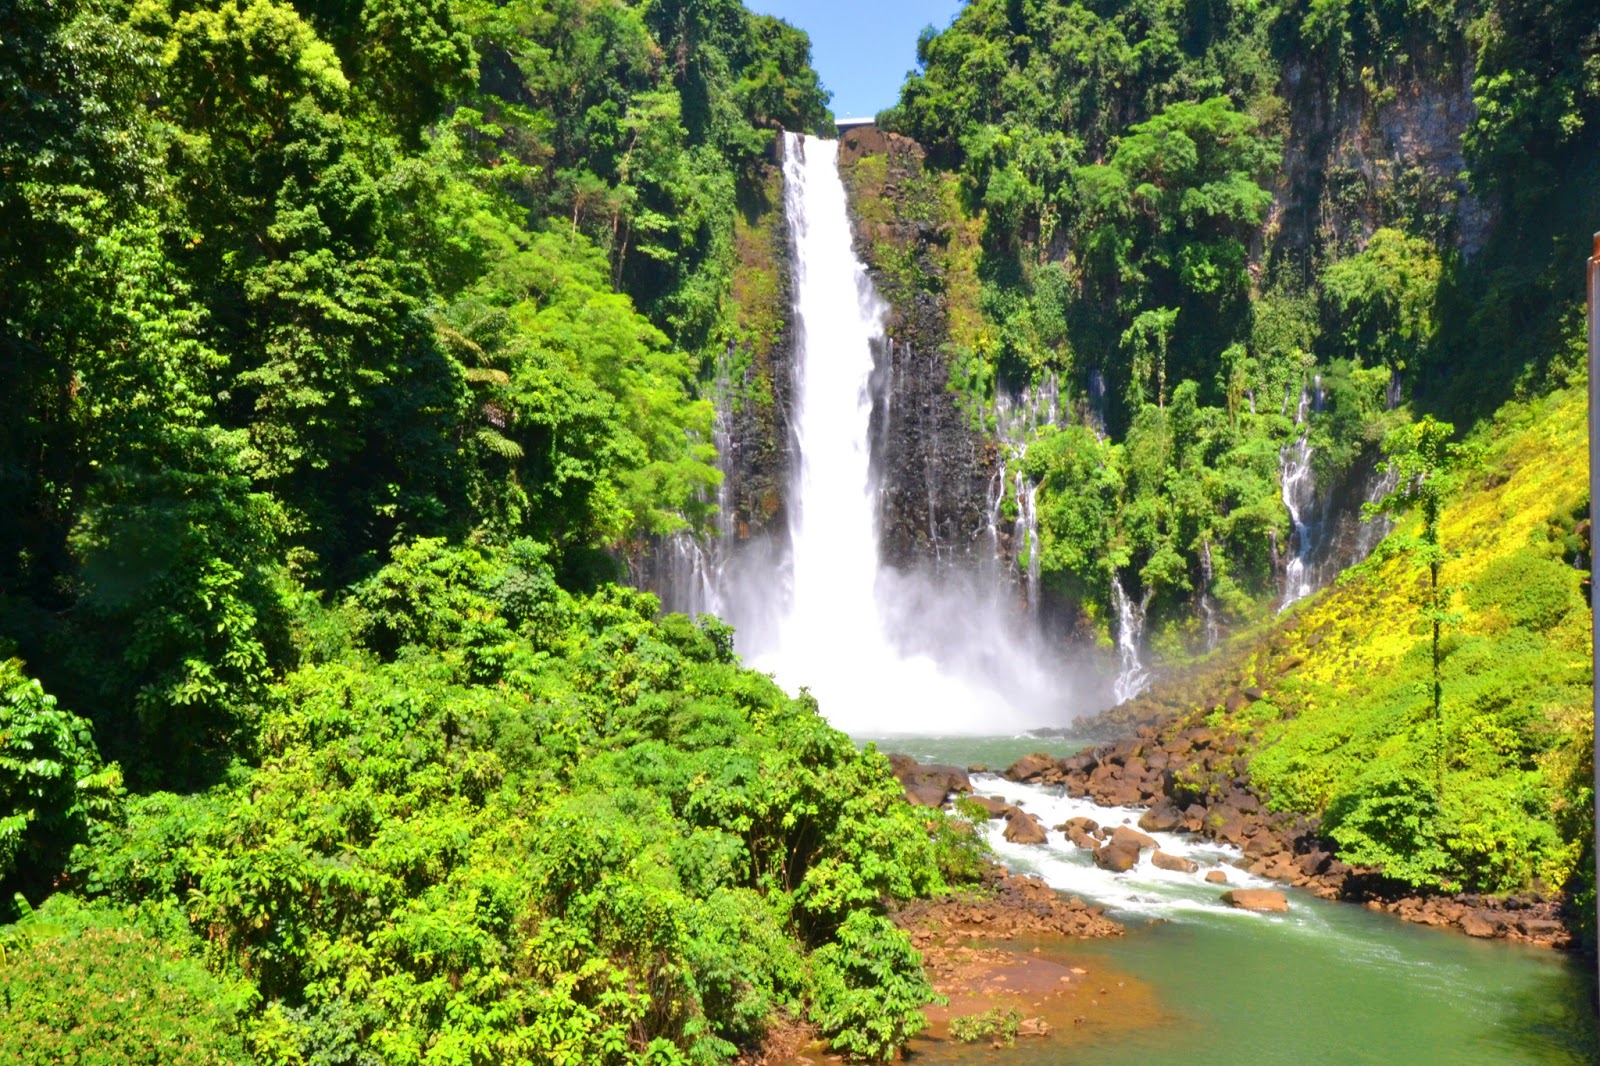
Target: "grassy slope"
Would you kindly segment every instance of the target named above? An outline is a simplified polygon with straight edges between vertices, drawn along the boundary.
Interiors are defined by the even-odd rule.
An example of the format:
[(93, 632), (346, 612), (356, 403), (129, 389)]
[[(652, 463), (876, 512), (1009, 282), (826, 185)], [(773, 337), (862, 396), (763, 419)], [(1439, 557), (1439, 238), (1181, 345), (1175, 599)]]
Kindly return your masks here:
[(1459, 621), (1446, 629), (1443, 675), (1444, 768), (1431, 711), (1429, 634), (1419, 606), (1427, 572), (1393, 547), (1416, 528), (1409, 519), (1386, 544), (1391, 548), (1282, 617), (1158, 688), (1124, 714), (1136, 719), (1171, 709), (1250, 738), (1252, 782), (1279, 807), (1319, 814), (1347, 860), (1377, 866), (1414, 883), (1499, 891), (1562, 886), (1580, 869), (1589, 829), (1591, 621), (1575, 557), (1582, 541), (1573, 528), (1588, 506), (1584, 392), (1573, 388), (1529, 404), (1510, 404), (1473, 436), (1483, 456), (1443, 515), (1441, 539), (1454, 556), (1443, 571)]

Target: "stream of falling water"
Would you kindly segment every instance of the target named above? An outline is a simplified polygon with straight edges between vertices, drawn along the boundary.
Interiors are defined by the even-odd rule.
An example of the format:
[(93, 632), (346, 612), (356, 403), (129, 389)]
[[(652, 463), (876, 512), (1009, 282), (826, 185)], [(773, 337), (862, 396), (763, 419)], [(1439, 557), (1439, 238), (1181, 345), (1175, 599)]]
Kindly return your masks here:
[(1051, 665), (1054, 657), (1005, 614), (997, 596), (976, 587), (887, 571), (878, 563), (877, 494), (871, 455), (872, 376), (885, 342), (884, 323), (888, 310), (854, 251), (846, 194), (837, 166), (837, 142), (785, 134), (785, 196), (792, 241), (795, 303), (795, 481), (791, 494), (789, 587), (786, 608), (769, 638), (741, 644), (748, 664), (771, 672), (786, 688), (809, 687), (829, 720), (850, 733), (926, 731), (969, 733), (1064, 724), (1076, 710), (1073, 685)]

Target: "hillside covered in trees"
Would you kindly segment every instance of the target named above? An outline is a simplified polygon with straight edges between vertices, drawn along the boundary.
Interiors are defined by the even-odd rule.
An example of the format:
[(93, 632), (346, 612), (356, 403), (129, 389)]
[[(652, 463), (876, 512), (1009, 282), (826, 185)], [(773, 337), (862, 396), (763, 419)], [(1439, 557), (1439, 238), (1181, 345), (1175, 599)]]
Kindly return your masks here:
[(841, 1048), (880, 1058), (916, 1030), (929, 987), (907, 939), (883, 918), (884, 900), (929, 892), (970, 858), (901, 803), (886, 764), (734, 660), (726, 627), (658, 615), (655, 598), (611, 584), (640, 539), (703, 523), (719, 475), (697, 379), (742, 327), (733, 299), (734, 229), (766, 187), (776, 131), (832, 125), (803, 33), (730, 2), (388, 0), (360, 3), (21, 0), (0, 14), (0, 911), (15, 922), (0, 937), (0, 1057), (8, 1061), (317, 1063), (542, 1061), (566, 1063), (727, 1061), (784, 1019), (813, 1023)]
[[(1273, 809), (1322, 817), (1329, 849), (1392, 880), (1393, 891), (1593, 891), (1588, 489), (1585, 457), (1583, 264), (1600, 217), (1600, 15), (1587, 2), (1514, 0), (1165, 3), (973, 2), (946, 29), (926, 31), (899, 103), (878, 118), (888, 137), (853, 167), (870, 259), (898, 307), (938, 294), (949, 382), (975, 427), (1036, 486), (1037, 544), (1015, 543), (1020, 568), (1036, 567), (1045, 603), (1081, 638), (1111, 644), (1136, 611), (1155, 661), (1175, 670), (1156, 702), (1189, 724), (1237, 734), (1252, 787)], [(1065, 416), (1023, 438), (1004, 436), (998, 400), (1058, 387)], [(1291, 567), (1317, 565), (1306, 538), (1323, 539), (1325, 595), (1300, 605)], [(1340, 575), (1335, 533), (1375, 555), (1355, 571)], [(1226, 687), (1211, 682), (1220, 638), (1223, 667), (1245, 657)], [(1023, 489), (1007, 486), (1006, 517), (1020, 514)], [(1291, 500), (1292, 478), (1321, 488)], [(1181, 776), (1168, 793), (1193, 799)], [(1592, 924), (1592, 902), (1572, 912)]]
[(1302, 510), (1358, 512), (1390, 431), (1425, 413), (1466, 430), (1509, 398), (1536, 396), (1579, 379), (1583, 354), (1581, 267), (1600, 206), (1592, 181), (1600, 116), (1600, 29), (1591, 5), (1573, 0), (1464, 0), (1443, 4), (1382, 0), (1101, 3), (974, 1), (946, 29), (923, 34), (917, 71), (879, 125), (911, 137), (926, 154), (921, 183), (951, 186), (952, 195), (898, 193), (898, 210), (936, 229), (915, 284), (941, 291), (949, 305), (949, 378), (981, 414), (992, 396), (1054, 377), (1082, 416), (1027, 448), (1026, 471), (1039, 485), (1040, 558), (1046, 582), (1069, 612), (1105, 629), (1115, 577), (1133, 601), (1148, 599), (1153, 642), (1170, 657), (1204, 649), (1202, 596), (1234, 626), (1260, 620), (1284, 598), (1284, 563), (1300, 546), (1283, 499), (1282, 454), (1303, 437), (1322, 500), (1300, 502)]

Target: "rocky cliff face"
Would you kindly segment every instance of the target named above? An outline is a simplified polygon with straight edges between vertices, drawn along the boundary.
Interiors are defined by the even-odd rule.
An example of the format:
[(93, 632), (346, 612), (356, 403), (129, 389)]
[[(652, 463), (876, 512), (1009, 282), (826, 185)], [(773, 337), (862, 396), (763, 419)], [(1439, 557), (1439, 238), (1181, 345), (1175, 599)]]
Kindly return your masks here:
[(1314, 66), (1303, 61), (1286, 64), (1279, 92), (1288, 106), (1283, 118), (1284, 158), (1273, 210), (1264, 233), (1268, 252), (1303, 253), (1311, 249), (1359, 249), (1380, 225), (1402, 225), (1410, 232), (1446, 238), (1469, 258), (1486, 243), (1494, 221), (1492, 213), (1467, 187), (1461, 137), (1476, 114), (1471, 87), (1475, 67), (1470, 56), (1439, 50), (1387, 75), (1381, 87), (1370, 77), (1340, 91)]
[(729, 346), (716, 382), (723, 486), (719, 494), (723, 512), (719, 522), (723, 535), (741, 543), (756, 535), (787, 537), (788, 521), (786, 502), (792, 478), (793, 339), (790, 241), (784, 208), (781, 167), (773, 165), (759, 191), (741, 204), (735, 231), (737, 263), (734, 281), (737, 337)]
[(876, 400), (873, 413), (874, 469), (880, 489), (880, 555), (885, 563), (903, 569), (929, 564), (968, 567), (993, 556), (987, 495), (995, 467), (995, 450), (977, 427), (977, 415), (965, 410), (951, 387), (946, 351), (956, 293), (951, 246), (961, 242), (960, 221), (943, 194), (943, 179), (925, 169), (922, 147), (906, 138), (867, 127), (847, 132), (841, 140), (840, 162), (856, 221), (857, 252), (869, 268), (877, 288), (893, 308), (875, 376)]
[(717, 495), (713, 538), (680, 534), (641, 545), (628, 559), (631, 581), (660, 595), (666, 608), (694, 613), (729, 608), (715, 601), (716, 572), (741, 566), (750, 555), (759, 566), (785, 556), (789, 536), (787, 503), (792, 482), (793, 338), (790, 240), (785, 212), (780, 139), (757, 180), (742, 192), (734, 229), (736, 263), (733, 282), (734, 334), (701, 388), (716, 406), (715, 439), (723, 480)]

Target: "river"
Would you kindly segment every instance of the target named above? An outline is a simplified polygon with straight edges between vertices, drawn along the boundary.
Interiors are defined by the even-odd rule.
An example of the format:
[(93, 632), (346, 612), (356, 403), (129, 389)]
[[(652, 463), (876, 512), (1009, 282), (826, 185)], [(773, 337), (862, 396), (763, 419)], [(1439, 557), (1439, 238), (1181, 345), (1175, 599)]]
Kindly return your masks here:
[[(1066, 949), (1093, 969), (1125, 974), (1148, 984), (1163, 1013), (1125, 1028), (1027, 1042), (1017, 1060), (1044, 1066), (1069, 1063), (1119, 1066), (1175, 1060), (1235, 1064), (1370, 1063), (1448, 1066), (1600, 1062), (1600, 1038), (1592, 1005), (1594, 975), (1573, 956), (1504, 941), (1483, 941), (1406, 922), (1350, 904), (1330, 903), (1285, 886), (1292, 910), (1285, 916), (1234, 911), (1219, 902), (1220, 889), (1195, 876), (1156, 870), (1146, 862), (1125, 874), (1107, 874), (1054, 831), (1044, 847), (1007, 844), (997, 820), (990, 825), (989, 841), (1000, 858), (1015, 871), (1037, 873), (1056, 888), (1101, 904), (1128, 929), (1122, 938), (1092, 941)], [(1071, 737), (876, 737), (880, 750), (903, 752), (924, 761), (1001, 768), (1032, 750), (1065, 756), (1088, 745)], [(1056, 789), (1013, 784), (993, 775), (973, 774), (975, 790), (1019, 803), (1051, 825), (1080, 814), (1115, 825), (1139, 813), (1066, 798)], [(917, 1060), (929, 1064), (994, 1061), (993, 1052), (923, 1041)], [(1209, 863), (1231, 857), (1227, 850), (1175, 834), (1155, 834), (1164, 849)], [(1234, 886), (1266, 887), (1269, 883), (1226, 867)]]

